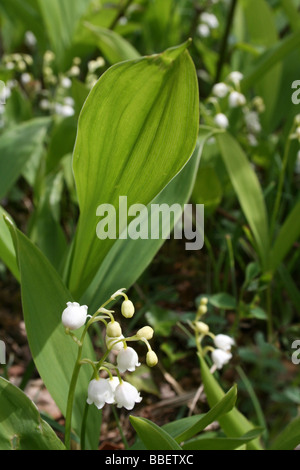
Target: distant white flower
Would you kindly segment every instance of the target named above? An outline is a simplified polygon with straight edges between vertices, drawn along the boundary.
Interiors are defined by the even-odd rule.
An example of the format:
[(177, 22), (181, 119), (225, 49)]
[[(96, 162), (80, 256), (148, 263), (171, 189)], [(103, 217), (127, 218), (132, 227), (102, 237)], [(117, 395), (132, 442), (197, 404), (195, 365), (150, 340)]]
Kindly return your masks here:
[(24, 73), (22, 74), (21, 75), (20, 79), (22, 83), (23, 85), (24, 83), (24, 85), (29, 83), (32, 79), (31, 75), (28, 73)]
[(68, 105), (63, 105), (59, 103), (56, 103), (54, 108), (56, 114), (65, 117), (69, 117), (74, 115), (75, 111), (73, 107)]
[(100, 409), (105, 405), (105, 403), (111, 404), (115, 401), (113, 392), (112, 388), (106, 379), (99, 378), (98, 380), (94, 379), (89, 383), (88, 390), (88, 394), (87, 403), (92, 404), (94, 403), (97, 408)]
[(106, 335), (105, 341), (106, 339), (106, 345), (108, 349), (112, 349), (112, 351), (119, 351), (123, 349), (124, 348), (124, 344), (123, 341), (119, 341), (122, 339), (125, 339), (123, 335), (121, 335), (118, 337), (110, 337)]
[(69, 71), (69, 75), (73, 77), (81, 75), (80, 74), (80, 69), (77, 65), (73, 65)]
[(72, 82), (70, 78), (68, 77), (63, 77), (61, 80), (61, 84), (63, 88), (67, 89), (71, 87), (72, 86)]
[(5, 66), (7, 70), (13, 70), (15, 68), (15, 64), (14, 63), (10, 61), (11, 62), (7, 62)]
[(247, 137), (249, 144), (252, 147), (256, 147), (258, 144), (257, 138), (252, 134), (248, 134)]
[(235, 85), (237, 86), (243, 78), (244, 76), (241, 72), (237, 71), (234, 71), (229, 74), (228, 79), (230, 81)]
[(200, 17), (201, 21), (209, 26), (209, 28), (213, 29), (218, 28), (219, 24), (219, 22), (216, 16), (213, 14), (207, 12), (203, 12)]
[(138, 356), (136, 352), (133, 348), (129, 347), (126, 347), (120, 351), (117, 357), (117, 365), (120, 372), (122, 373), (128, 370), (130, 372), (134, 371), (136, 367), (140, 366), (140, 364)]
[(229, 122), (228, 119), (225, 114), (221, 113), (219, 113), (215, 116), (214, 120), (215, 124), (220, 128), (225, 129), (229, 126)]
[(32, 31), (27, 31), (25, 34), (25, 44), (29, 47), (33, 47), (37, 44), (37, 40), (36, 37)]
[(213, 95), (219, 98), (223, 98), (224, 97), (228, 94), (229, 90), (228, 86), (224, 83), (223, 82), (219, 82), (214, 85), (212, 91)]
[(205, 38), (210, 36), (210, 29), (208, 25), (204, 23), (198, 24), (197, 31), (200, 37), (204, 37)]
[(43, 110), (49, 110), (51, 106), (49, 100), (45, 99), (42, 99), (39, 104), (40, 108)]
[(246, 100), (245, 96), (241, 93), (237, 91), (232, 91), (229, 96), (229, 106), (232, 108), (243, 106), (246, 104)]
[(118, 408), (124, 407), (128, 410), (132, 410), (135, 404), (135, 403), (139, 403), (142, 401), (142, 397), (140, 395), (138, 391), (134, 386), (129, 383), (125, 381), (121, 382), (116, 388), (115, 393), (115, 400)]
[(64, 98), (64, 104), (71, 107), (74, 107), (75, 103), (74, 99), (71, 97), (68, 96)]
[(76, 302), (67, 302), (67, 308), (63, 311), (62, 316), (62, 322), (65, 328), (69, 328), (71, 330), (75, 330), (81, 327), (85, 324), (87, 316), (88, 307), (85, 305), (80, 306), (80, 304)]
[(298, 175), (300, 175), (300, 149), (297, 154), (296, 162), (295, 167), (295, 173)]
[(230, 352), (222, 350), (223, 349), (215, 349), (212, 353), (212, 359), (214, 363), (217, 367), (218, 369), (222, 369), (223, 366), (229, 362), (232, 357), (232, 355)]
[(254, 111), (250, 111), (246, 113), (245, 114), (245, 119), (246, 125), (250, 133), (256, 134), (260, 132), (261, 130), (261, 125), (259, 119), (258, 113)]
[(227, 335), (221, 334), (219, 334), (215, 336), (214, 341), (216, 347), (225, 351), (230, 351), (232, 346), (236, 345), (234, 339)]

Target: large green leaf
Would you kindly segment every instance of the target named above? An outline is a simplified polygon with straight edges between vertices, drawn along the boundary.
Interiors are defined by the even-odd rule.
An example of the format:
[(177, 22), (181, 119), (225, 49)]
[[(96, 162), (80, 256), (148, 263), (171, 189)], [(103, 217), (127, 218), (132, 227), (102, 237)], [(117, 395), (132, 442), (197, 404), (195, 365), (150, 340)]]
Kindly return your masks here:
[[(128, 289), (139, 277), (150, 263), (157, 252), (165, 241), (163, 238), (153, 239), (149, 238), (147, 239), (118, 239), (105, 258), (95, 277), (81, 300), (82, 303), (87, 303), (95, 310), (107, 298), (121, 286)], [(151, 213), (150, 209), (152, 204), (168, 204), (170, 208), (175, 204), (183, 205), (188, 202), (195, 180), (204, 143), (211, 134), (211, 131), (207, 129), (200, 129), (200, 134), (194, 154), (185, 167), (147, 207), (147, 213), (143, 214), (143, 219), (140, 224), (146, 223), (151, 227)], [(172, 230), (172, 216), (170, 227)], [(165, 220), (165, 224), (169, 222)], [(181, 243), (185, 243), (184, 239)]]
[(264, 267), (267, 265), (269, 250), (269, 233), (267, 212), (261, 187), (259, 181), (246, 156), (239, 144), (229, 133), (219, 133), (216, 137), (221, 153), (224, 162), (233, 186), (246, 219), (252, 231), (260, 258)]
[(42, 419), (35, 404), (18, 388), (0, 376), (0, 450), (63, 450), (66, 448), (49, 425)]
[[(115, 208), (118, 221), (119, 213), (119, 196), (126, 196), (128, 207), (135, 203), (148, 204), (184, 166), (190, 157), (196, 144), (199, 121), (199, 102), (195, 67), (186, 49), (187, 43), (161, 54), (121, 63), (110, 68), (99, 80), (90, 93), (81, 112), (73, 158), (73, 165), (80, 208), (80, 215), (68, 281), (71, 292), (80, 295), (85, 291), (115, 240), (108, 238), (99, 241), (96, 234), (97, 219), (96, 214), (98, 205), (108, 203)], [(126, 224), (121, 223), (116, 232), (122, 232)]]
[(142, 441), (146, 447), (147, 450), (181, 450), (181, 447), (179, 445), (169, 434), (154, 423), (149, 420), (145, 418), (142, 418), (130, 416), (130, 421), (135, 430)]
[[(35, 245), (6, 219), (11, 232), (17, 254), (21, 280), (21, 290), (24, 319), (31, 353), (37, 368), (47, 388), (63, 414), (65, 414), (69, 387), (72, 373), (77, 355), (77, 345), (65, 334), (61, 319), (61, 314), (68, 301), (72, 301), (72, 297), (51, 264)], [(82, 367), (80, 373), (74, 404), (73, 427), (76, 433), (80, 433), (81, 422), (87, 395), (87, 389), (91, 373), (90, 368)], [(97, 448), (101, 415), (95, 406), (89, 412), (87, 444), (91, 448)], [(84, 347), (84, 357), (93, 358), (94, 352), (87, 337)]]
[(51, 121), (49, 118), (37, 118), (21, 124), (9, 130), (0, 136), (0, 198), (6, 195), (7, 191), (9, 190), (19, 177), (28, 160), (31, 158), (34, 153), (40, 153), (42, 150), (44, 141), (48, 127)]
[[(237, 408), (233, 408), (229, 413), (219, 418), (219, 423), (227, 437), (241, 437), (254, 429), (254, 426), (248, 421), (244, 415), (239, 412)], [(201, 374), (204, 387), (208, 402), (211, 407), (215, 406), (224, 396), (224, 392), (210, 371), (204, 359), (199, 355), (201, 370)], [(250, 450), (259, 450), (262, 448), (258, 440), (255, 439), (246, 445)]]

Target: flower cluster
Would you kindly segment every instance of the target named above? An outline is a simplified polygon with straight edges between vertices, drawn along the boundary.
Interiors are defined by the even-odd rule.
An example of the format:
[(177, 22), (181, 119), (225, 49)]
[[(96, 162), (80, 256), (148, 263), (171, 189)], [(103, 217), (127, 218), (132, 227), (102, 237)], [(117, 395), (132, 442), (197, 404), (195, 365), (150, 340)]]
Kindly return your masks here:
[(212, 89), (212, 96), (208, 99), (215, 107), (214, 123), (218, 128), (225, 129), (229, 128), (230, 122), (228, 116), (231, 110), (238, 109), (242, 109), (244, 123), (247, 134), (249, 144), (253, 146), (257, 145), (256, 137), (261, 131), (261, 127), (259, 115), (265, 111), (265, 107), (262, 98), (258, 96), (254, 97), (251, 103), (247, 103), (246, 97), (241, 91), (241, 82), (244, 78), (242, 73), (238, 71), (233, 71), (228, 76), (226, 80), (215, 84)]
[[(93, 361), (89, 359), (82, 359), (79, 364), (89, 364), (93, 367), (94, 375), (88, 386), (87, 399), (87, 404), (94, 404), (99, 410), (106, 404), (116, 404), (117, 407), (124, 407), (128, 410), (133, 409), (134, 405), (143, 399), (136, 388), (128, 382), (123, 380), (120, 375), (128, 371), (133, 372), (140, 364), (138, 355), (134, 348), (130, 347), (127, 343), (137, 341), (142, 341), (147, 346), (148, 350), (146, 357), (146, 362), (149, 367), (153, 367), (157, 364), (158, 360), (157, 356), (150, 346), (149, 341), (153, 336), (153, 330), (150, 326), (146, 326), (138, 330), (135, 335), (128, 337), (124, 337), (120, 323), (115, 320), (113, 310), (109, 310), (105, 308), (108, 303), (114, 301), (120, 296), (124, 297), (121, 307), (121, 312), (124, 318), (131, 318), (135, 312), (135, 307), (124, 292), (125, 289), (120, 289), (111, 296), (92, 316), (88, 314), (88, 306), (80, 304), (76, 302), (68, 302), (62, 314), (62, 322), (67, 334), (82, 348), (84, 338), (87, 330), (91, 324), (101, 321), (106, 327), (105, 336), (106, 348), (101, 359), (97, 361)], [(116, 357), (115, 365), (107, 360), (111, 352), (115, 352)], [(84, 330), (80, 339), (72, 332), (84, 326)], [(99, 376), (100, 371), (105, 371), (109, 376), (105, 378)], [(116, 375), (111, 374), (114, 370)]]
[[(224, 365), (230, 361), (232, 357), (231, 349), (235, 344), (234, 339), (229, 336), (222, 334), (215, 335), (210, 331), (209, 327), (205, 322), (201, 321), (201, 317), (207, 313), (207, 306), (208, 300), (205, 296), (200, 300), (200, 304), (194, 321), (192, 324), (195, 334), (197, 348), (200, 354), (204, 356), (207, 352), (211, 352), (211, 358), (213, 362), (217, 369), (222, 369)], [(202, 343), (205, 337), (209, 337), (213, 340), (214, 346), (208, 346), (202, 347)]]
[(203, 12), (200, 16), (200, 22), (197, 28), (197, 31), (200, 37), (205, 38), (209, 37), (211, 34), (211, 30), (217, 29), (219, 26), (219, 22), (217, 18), (213, 13)]

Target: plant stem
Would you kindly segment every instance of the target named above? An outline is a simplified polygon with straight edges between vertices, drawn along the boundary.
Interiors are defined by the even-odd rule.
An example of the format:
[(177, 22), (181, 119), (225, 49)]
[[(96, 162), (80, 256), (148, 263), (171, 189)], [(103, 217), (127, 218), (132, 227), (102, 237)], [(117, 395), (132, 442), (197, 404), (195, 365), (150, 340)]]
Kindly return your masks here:
[(267, 308), (267, 329), (268, 341), (271, 343), (273, 340), (273, 327), (272, 308), (272, 296), (271, 281), (270, 281), (267, 288), (266, 292), (267, 300), (266, 298)]
[(123, 6), (121, 5), (120, 9), (117, 14), (116, 16), (109, 27), (110, 30), (114, 30), (120, 18), (124, 16), (126, 12), (126, 11), (132, 2), (134, 0), (127, 0)]
[[(292, 132), (291, 132), (288, 137), (287, 143), (286, 145), (280, 172), (278, 184), (278, 188), (276, 193), (276, 197), (273, 210), (271, 223), (270, 236), (273, 237), (274, 235), (275, 226), (276, 220), (278, 214), (281, 201), (282, 194), (284, 181), (284, 178), (287, 165), (288, 159), (291, 143), (291, 136)], [(272, 243), (272, 238), (271, 241)]]
[(105, 307), (112, 299), (107, 300), (94, 314), (89, 320), (86, 324), (81, 336), (80, 340), (80, 344), (78, 350), (77, 358), (74, 367), (72, 375), (67, 403), (66, 415), (65, 424), (65, 445), (68, 450), (70, 450), (71, 444), (71, 425), (73, 406), (76, 386), (80, 370), (81, 365), (81, 359), (83, 347), (83, 342), (89, 327), (93, 322), (95, 318), (98, 314), (100, 309)]
[(129, 445), (127, 440), (124, 434), (123, 430), (121, 426), (119, 417), (114, 405), (112, 405), (111, 408), (113, 412), (120, 434), (121, 437), (124, 444), (125, 449), (127, 450), (129, 449)]
[(231, 0), (231, 2), (226, 25), (224, 33), (221, 44), (219, 55), (219, 60), (217, 66), (216, 74), (215, 79), (215, 83), (219, 83), (221, 75), (224, 63), (225, 64), (228, 41), (229, 36), (233, 21), (234, 17), (235, 9), (237, 4), (237, 0)]

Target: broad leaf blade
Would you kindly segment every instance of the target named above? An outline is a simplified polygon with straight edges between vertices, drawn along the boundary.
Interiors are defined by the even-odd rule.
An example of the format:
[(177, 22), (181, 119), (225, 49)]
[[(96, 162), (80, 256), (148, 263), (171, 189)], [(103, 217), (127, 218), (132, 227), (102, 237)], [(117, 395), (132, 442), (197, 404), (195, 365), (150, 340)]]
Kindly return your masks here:
[[(105, 258), (95, 277), (81, 300), (83, 304), (88, 303), (92, 308), (92, 310), (96, 310), (100, 304), (121, 286), (126, 287), (128, 290), (144, 271), (160, 248), (163, 244), (165, 240), (161, 238), (157, 239), (128, 239), (118, 239)], [(142, 224), (146, 223), (150, 228), (151, 224), (151, 204), (168, 204), (170, 208), (175, 204), (183, 205), (188, 202), (194, 183), (204, 143), (211, 134), (210, 130), (201, 130), (197, 145), (194, 154), (185, 167), (147, 207), (147, 212), (144, 216)], [(172, 219), (170, 226), (172, 230)], [(182, 243), (186, 243), (183, 238)]]
[[(117, 221), (119, 214), (119, 196), (127, 196), (128, 207), (137, 202), (147, 205), (185, 165), (194, 150), (198, 133), (199, 115), (197, 81), (194, 67), (185, 45), (171, 49), (162, 54), (125, 62), (113, 66), (101, 77), (90, 93), (81, 112), (73, 158), (73, 165), (80, 208), (80, 216), (76, 236), (71, 269), (68, 282), (71, 292), (79, 295), (84, 292), (115, 240), (111, 239), (99, 240), (96, 234), (97, 219), (96, 215), (97, 207), (101, 204), (108, 203), (116, 209)], [(121, 223), (118, 232), (122, 232), (125, 225)]]
[(0, 376), (0, 420), (1, 424), (0, 429), (0, 446), (1, 450), (63, 450), (66, 448), (49, 425), (42, 419), (34, 403), (18, 388)]

